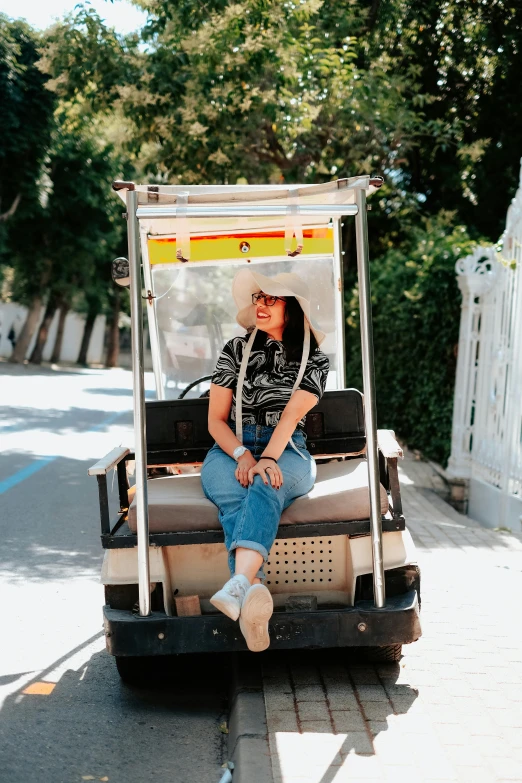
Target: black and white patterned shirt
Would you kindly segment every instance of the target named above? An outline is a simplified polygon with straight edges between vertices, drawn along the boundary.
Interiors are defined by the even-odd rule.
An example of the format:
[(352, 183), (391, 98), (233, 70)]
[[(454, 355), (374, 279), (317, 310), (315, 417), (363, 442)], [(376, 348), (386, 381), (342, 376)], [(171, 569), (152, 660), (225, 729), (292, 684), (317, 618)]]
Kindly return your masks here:
[[(282, 342), (267, 338), (264, 346), (260, 349), (252, 348), (249, 359), (243, 388), (242, 403), (242, 411), (243, 425), (257, 425), (275, 427), (278, 423), (281, 415), (290, 398), (300, 367), (300, 361), (287, 362)], [(227, 342), (218, 360), (212, 379), (212, 383), (227, 388), (233, 389), (234, 393), (229, 422), (235, 422), (236, 394), (237, 381), (243, 354), (249, 335), (236, 337)], [(299, 389), (314, 394), (319, 401), (324, 392), (329, 368), (329, 361), (325, 354), (317, 350), (309, 357)], [(306, 416), (299, 422), (298, 427), (303, 429), (305, 421)]]

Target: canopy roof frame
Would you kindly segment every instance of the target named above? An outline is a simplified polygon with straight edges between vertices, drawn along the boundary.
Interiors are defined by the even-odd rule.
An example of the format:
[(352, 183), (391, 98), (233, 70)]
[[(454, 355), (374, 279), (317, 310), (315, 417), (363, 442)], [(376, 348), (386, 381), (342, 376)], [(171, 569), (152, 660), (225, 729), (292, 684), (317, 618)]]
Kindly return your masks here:
[[(141, 616), (150, 616), (149, 528), (147, 496), (147, 458), (145, 420), (142, 286), (140, 256), (140, 221), (174, 218), (187, 222), (193, 217), (232, 217), (236, 218), (286, 216), (291, 212), (292, 216), (310, 214), (316, 218), (320, 214), (334, 220), (338, 231), (340, 217), (355, 215), (361, 331), (365, 424), (366, 430), (373, 570), (374, 601), (377, 608), (385, 608), (384, 575), (377, 438), (374, 365), (368, 244), (366, 194), (382, 186), (383, 178), (362, 176), (319, 185), (286, 186), (137, 186), (131, 182), (114, 182), (113, 187), (127, 204), (131, 308), (133, 393), (136, 469), (136, 495), (138, 558), (139, 608)], [(341, 253), (339, 237), (335, 241), (336, 255)], [(162, 203), (171, 205), (167, 208), (160, 206), (160, 197)], [(150, 208), (151, 198), (158, 205)], [(342, 266), (338, 257), (336, 267)]]

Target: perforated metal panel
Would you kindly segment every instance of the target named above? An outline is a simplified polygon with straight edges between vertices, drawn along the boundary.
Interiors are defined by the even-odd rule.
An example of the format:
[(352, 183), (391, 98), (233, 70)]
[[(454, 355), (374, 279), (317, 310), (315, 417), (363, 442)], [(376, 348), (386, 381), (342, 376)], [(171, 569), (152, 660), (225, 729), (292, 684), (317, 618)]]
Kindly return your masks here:
[(266, 583), (272, 593), (296, 593), (339, 590), (346, 590), (346, 582), (348, 549), (346, 535), (329, 537), (282, 539), (276, 540), (272, 547), (269, 559), (265, 567)]

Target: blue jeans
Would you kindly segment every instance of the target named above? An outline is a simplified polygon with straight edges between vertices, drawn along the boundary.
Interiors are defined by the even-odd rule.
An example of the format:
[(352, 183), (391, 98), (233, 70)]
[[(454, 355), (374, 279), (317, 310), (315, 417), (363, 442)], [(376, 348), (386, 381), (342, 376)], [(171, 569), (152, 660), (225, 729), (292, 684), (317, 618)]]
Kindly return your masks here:
[[(305, 436), (299, 429), (291, 436), (299, 454), (289, 443), (278, 461), (283, 477), (283, 484), (279, 490), (264, 484), (261, 476), (255, 475), (253, 484), (244, 489), (234, 476), (237, 463), (216, 444), (209, 451), (202, 466), (201, 473), (202, 485), (206, 496), (219, 508), (219, 519), (225, 533), (225, 543), (229, 556), (229, 566), (231, 574), (235, 574), (235, 549), (239, 547), (255, 550), (261, 554), (265, 563), (276, 536), (281, 514), (294, 500), (310, 491), (314, 484), (316, 475), (316, 464), (306, 448)], [(243, 443), (255, 458), (259, 458), (273, 434), (274, 428), (264, 426), (248, 425), (243, 428)], [(262, 568), (257, 576), (264, 578)]]

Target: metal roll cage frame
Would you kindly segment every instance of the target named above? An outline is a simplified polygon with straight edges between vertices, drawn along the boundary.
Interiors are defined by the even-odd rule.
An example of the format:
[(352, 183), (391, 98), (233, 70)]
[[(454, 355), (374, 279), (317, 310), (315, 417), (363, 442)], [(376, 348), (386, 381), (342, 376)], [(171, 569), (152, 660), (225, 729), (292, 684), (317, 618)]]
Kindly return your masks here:
[[(302, 215), (330, 216), (334, 222), (334, 258), (338, 268), (342, 270), (340, 233), (342, 216), (355, 216), (357, 261), (359, 292), (365, 426), (367, 443), (367, 456), (370, 502), (370, 524), (373, 570), (374, 602), (377, 609), (385, 608), (384, 565), (383, 561), (377, 435), (377, 423), (368, 239), (366, 195), (368, 184), (378, 188), (383, 184), (383, 178), (361, 178), (361, 185), (355, 187), (355, 203), (348, 205), (306, 205), (298, 208)], [(139, 615), (145, 617), (151, 615), (149, 552), (149, 536), (144, 369), (141, 258), (139, 219), (175, 218), (178, 211), (176, 207), (146, 207), (138, 205), (138, 195), (134, 183), (118, 181), (113, 184), (113, 190), (126, 190), (127, 228), (129, 253), (134, 426), (135, 443), (137, 534), (139, 599)], [(236, 204), (232, 206), (211, 206), (191, 205), (184, 208), (184, 217), (219, 217), (284, 216), (287, 208), (280, 205), (258, 206)]]

